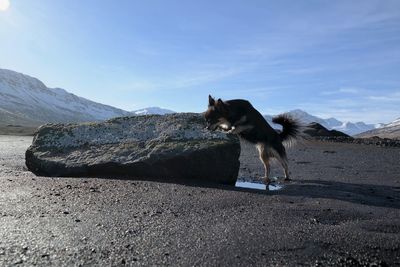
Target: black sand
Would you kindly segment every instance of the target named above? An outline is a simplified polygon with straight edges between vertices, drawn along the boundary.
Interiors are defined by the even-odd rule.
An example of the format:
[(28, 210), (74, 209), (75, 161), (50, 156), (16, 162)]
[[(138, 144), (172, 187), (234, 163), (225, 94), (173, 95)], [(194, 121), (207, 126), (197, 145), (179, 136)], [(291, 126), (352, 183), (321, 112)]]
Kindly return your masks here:
[[(237, 189), (233, 187), (213, 187), (145, 181), (83, 178), (56, 178), (36, 177), (24, 168), (24, 152), (31, 141), (30, 137), (0, 136), (0, 266), (21, 265), (85, 266), (90, 265), (108, 266), (137, 265), (242, 265), (288, 265), (292, 266), (305, 265), (342, 265), (347, 266), (370, 264), (395, 266), (400, 264), (400, 149), (352, 144), (314, 142), (300, 145), (289, 151), (291, 173), (294, 180), (279, 191), (266, 191)], [(262, 174), (262, 167), (252, 147), (244, 146), (240, 176), (249, 181)]]

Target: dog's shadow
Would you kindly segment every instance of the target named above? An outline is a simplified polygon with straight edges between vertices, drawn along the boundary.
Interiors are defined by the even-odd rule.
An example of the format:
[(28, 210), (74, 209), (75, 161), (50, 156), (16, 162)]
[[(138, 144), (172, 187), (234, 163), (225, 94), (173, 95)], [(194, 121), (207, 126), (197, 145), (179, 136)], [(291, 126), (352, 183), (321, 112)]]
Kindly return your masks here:
[(348, 183), (333, 181), (311, 180), (303, 180), (290, 182), (284, 185), (283, 189), (279, 190), (262, 190), (231, 187), (230, 190), (241, 191), (263, 194), (288, 196), (329, 199), (339, 200), (357, 204), (381, 207), (386, 207), (400, 209), (400, 187), (395, 187), (384, 185), (374, 185), (362, 184)]
[(308, 198), (317, 198), (338, 200), (357, 204), (381, 207), (386, 207), (400, 209), (400, 187), (396, 187), (384, 185), (376, 185), (349, 183), (334, 181), (312, 180), (296, 180), (281, 184), (282, 188), (278, 190), (266, 190), (238, 187), (231, 185), (218, 184), (209, 182), (204, 182), (195, 180), (163, 179), (142, 178), (124, 177), (109, 177), (90, 176), (80, 178), (89, 178), (112, 179), (121, 180), (144, 181), (179, 184), (187, 186), (205, 188), (210, 188), (222, 190), (226, 190), (256, 194), (269, 195), (277, 195), (297, 197)]
[(297, 180), (284, 183), (278, 182), (278, 185), (282, 186), (282, 189), (276, 190), (264, 190), (239, 187), (232, 185), (227, 185), (205, 182), (201, 182), (194, 180), (171, 180), (149, 179), (133, 179), (137, 180), (179, 184), (193, 187), (210, 188), (222, 190), (226, 190), (256, 194), (269, 195), (277, 195), (297, 197), (308, 198), (317, 198), (338, 200), (357, 204), (381, 207), (386, 207), (400, 209), (400, 187), (395, 187), (384, 185), (371, 185), (365, 184), (347, 183), (335, 181), (311, 180)]

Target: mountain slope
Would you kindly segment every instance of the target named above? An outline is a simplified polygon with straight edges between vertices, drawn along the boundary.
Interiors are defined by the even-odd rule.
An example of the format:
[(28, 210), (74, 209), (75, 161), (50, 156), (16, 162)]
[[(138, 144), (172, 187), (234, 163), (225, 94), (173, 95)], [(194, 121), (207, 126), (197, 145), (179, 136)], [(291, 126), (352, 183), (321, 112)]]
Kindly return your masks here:
[(48, 88), (39, 80), (30, 76), (4, 69), (0, 69), (0, 124), (5, 125), (11, 124), (13, 125), (36, 126), (45, 123), (74, 122), (95, 121), (108, 119), (114, 117), (132, 115), (129, 112), (109, 106), (94, 102), (67, 92), (63, 89), (57, 88)]
[(315, 122), (312, 122), (305, 128), (304, 133), (305, 133), (312, 137), (349, 137), (348, 135), (342, 132), (335, 130), (329, 130), (320, 124)]
[(367, 124), (363, 122), (342, 122), (334, 118), (323, 119), (309, 114), (301, 110), (294, 110), (289, 112), (294, 117), (299, 119), (308, 124), (312, 122), (316, 122), (322, 125), (326, 128), (330, 130), (337, 130), (345, 133), (349, 135), (354, 135), (366, 131), (370, 130), (375, 128), (375, 125), (371, 124)]
[(157, 107), (147, 107), (147, 108), (136, 110), (131, 112), (135, 115), (149, 115), (154, 114), (163, 115), (168, 114), (175, 113), (177, 112), (167, 109), (165, 109)]
[(364, 132), (357, 135), (356, 136), (356, 137), (365, 138), (376, 136), (383, 138), (400, 139), (400, 118), (399, 118), (394, 121), (390, 123), (386, 124), (379, 128)]
[[(305, 125), (312, 123), (317, 123), (323, 126), (329, 130), (335, 130), (343, 132), (349, 135), (354, 135), (376, 128), (376, 126), (372, 124), (366, 124), (363, 122), (355, 122), (357, 123), (349, 122), (342, 122), (334, 118), (323, 119), (312, 115), (300, 109), (296, 109), (288, 112), (292, 117), (298, 120)], [(272, 121), (272, 116), (268, 115), (264, 116), (271, 125)], [(277, 127), (274, 124), (273, 127)]]

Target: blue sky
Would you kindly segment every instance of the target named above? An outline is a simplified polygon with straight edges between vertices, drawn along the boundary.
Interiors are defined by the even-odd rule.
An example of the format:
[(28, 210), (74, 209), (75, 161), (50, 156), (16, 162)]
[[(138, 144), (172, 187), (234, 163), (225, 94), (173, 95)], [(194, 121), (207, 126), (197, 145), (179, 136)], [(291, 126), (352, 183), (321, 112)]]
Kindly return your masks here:
[(206, 109), (208, 94), (225, 99), (242, 98), (249, 99), (260, 112), (274, 114), (298, 108), (319, 116), (374, 123), (391, 121), (400, 116), (400, 1), (378, 0), (326, 1), (322, 0), (294, 1), (230, 1), (120, 0), (116, 1), (86, 0), (10, 0), (10, 8), (0, 12), (0, 68), (10, 69), (37, 77), (50, 87), (60, 87), (80, 96), (128, 110), (133, 110), (148, 106), (159, 106), (179, 111), (202, 111)]

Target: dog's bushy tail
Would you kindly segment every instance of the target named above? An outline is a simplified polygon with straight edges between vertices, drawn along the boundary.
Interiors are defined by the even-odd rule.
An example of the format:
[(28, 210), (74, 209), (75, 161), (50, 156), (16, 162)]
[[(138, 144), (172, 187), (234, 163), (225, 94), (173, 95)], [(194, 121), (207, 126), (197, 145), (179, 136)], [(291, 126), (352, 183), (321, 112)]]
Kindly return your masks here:
[(290, 146), (300, 134), (300, 131), (301, 125), (299, 121), (293, 118), (288, 114), (282, 114), (277, 116), (272, 119), (273, 123), (279, 124), (283, 126), (283, 130), (279, 133), (280, 137), (285, 144), (286, 145)]

